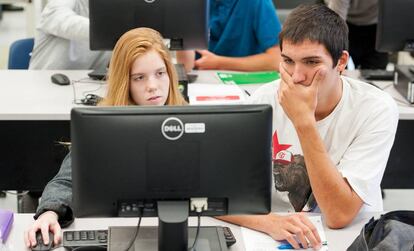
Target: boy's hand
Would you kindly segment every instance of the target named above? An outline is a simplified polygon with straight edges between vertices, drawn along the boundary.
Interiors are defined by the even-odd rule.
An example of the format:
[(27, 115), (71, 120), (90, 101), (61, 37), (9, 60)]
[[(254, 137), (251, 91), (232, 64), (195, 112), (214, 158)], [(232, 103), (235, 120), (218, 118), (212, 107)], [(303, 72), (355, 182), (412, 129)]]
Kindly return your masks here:
[(326, 69), (323, 67), (318, 68), (315, 73), (313, 77), (312, 81), (309, 85), (297, 84), (293, 82), (292, 78), (281, 63), (279, 68), (280, 70), (281, 78), (280, 85), (278, 91), (278, 100), (287, 115), (294, 125), (300, 122), (315, 121), (315, 113), (318, 102), (318, 92), (320, 84), (324, 81), (326, 73)]

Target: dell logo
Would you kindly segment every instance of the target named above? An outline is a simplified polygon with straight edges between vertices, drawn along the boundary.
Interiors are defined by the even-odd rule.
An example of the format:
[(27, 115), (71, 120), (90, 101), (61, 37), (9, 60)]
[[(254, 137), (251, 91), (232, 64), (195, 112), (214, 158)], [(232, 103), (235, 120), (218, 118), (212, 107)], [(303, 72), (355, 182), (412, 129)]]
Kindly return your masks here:
[(155, 2), (155, 0), (143, 0), (147, 3), (151, 3)]
[(176, 125), (178, 126), (176, 126), (173, 125), (169, 126), (164, 126), (164, 131), (167, 132), (181, 132), (182, 130), (181, 126)]
[(184, 128), (183, 124), (181, 120), (175, 117), (172, 117), (168, 118), (163, 122), (161, 127), (161, 131), (165, 138), (169, 139), (170, 140), (176, 140), (180, 138), (183, 134), (184, 132)]

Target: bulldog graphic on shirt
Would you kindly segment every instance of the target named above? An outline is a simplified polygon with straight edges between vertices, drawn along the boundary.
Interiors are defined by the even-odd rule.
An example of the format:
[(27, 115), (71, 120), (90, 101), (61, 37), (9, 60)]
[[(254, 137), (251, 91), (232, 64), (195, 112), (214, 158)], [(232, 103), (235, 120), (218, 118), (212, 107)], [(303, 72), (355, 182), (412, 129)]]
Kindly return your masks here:
[(316, 204), (316, 202), (313, 197), (309, 179), (303, 155), (299, 154), (294, 154), (288, 150), (292, 145), (279, 144), (277, 133), (276, 130), (273, 136), (273, 152), (272, 156), (273, 162), (273, 171), (275, 190), (282, 192), (288, 192), (288, 196), (289, 200), (296, 212), (307, 211), (314, 208)]

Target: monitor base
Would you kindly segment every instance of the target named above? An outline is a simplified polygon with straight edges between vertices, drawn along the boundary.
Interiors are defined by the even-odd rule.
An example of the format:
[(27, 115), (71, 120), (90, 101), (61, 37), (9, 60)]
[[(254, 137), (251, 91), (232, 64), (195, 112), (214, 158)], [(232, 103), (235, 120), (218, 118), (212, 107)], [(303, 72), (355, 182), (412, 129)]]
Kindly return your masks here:
[[(222, 227), (208, 226), (210, 227), (201, 227), (196, 248), (197, 251), (223, 251), (228, 250), (224, 236)], [(130, 241), (133, 237), (136, 230), (136, 226), (115, 226), (113, 227), (109, 227), (108, 244), (108, 251), (125, 250)], [(133, 246), (135, 250), (158, 251), (158, 226), (141, 226), (137, 237)], [(196, 233), (197, 227), (189, 227), (188, 232), (188, 246), (190, 247), (193, 245), (194, 239)]]

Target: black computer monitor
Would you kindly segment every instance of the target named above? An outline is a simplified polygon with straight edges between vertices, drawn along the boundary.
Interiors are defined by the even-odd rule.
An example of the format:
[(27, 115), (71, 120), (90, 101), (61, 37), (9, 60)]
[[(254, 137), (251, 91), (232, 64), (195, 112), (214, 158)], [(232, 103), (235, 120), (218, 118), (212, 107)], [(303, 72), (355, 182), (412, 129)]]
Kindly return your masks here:
[(164, 38), (170, 40), (169, 48), (172, 50), (195, 49), (207, 49), (208, 35), (209, 0), (105, 0), (89, 0), (90, 38), (90, 46), (91, 50), (112, 50), (119, 38), (127, 31), (139, 27), (147, 27), (152, 28), (160, 32)]
[(376, 50), (386, 52), (411, 51), (414, 51), (414, 32), (412, 19), (414, 11), (414, 0), (378, 0), (378, 23), (377, 27)]
[(201, 214), (205, 216), (216, 216), (234, 214), (265, 214), (271, 211), (271, 158), (272, 108), (267, 105), (235, 105), (233, 106), (175, 106), (153, 107), (112, 107), (74, 108), (71, 113), (73, 201), (74, 216), (78, 217), (159, 216), (159, 236), (168, 236), (184, 230), (166, 227), (168, 233), (160, 234), (161, 226), (165, 226), (165, 215), (175, 211), (181, 215), (177, 218), (185, 218), (185, 222), (180, 226), (187, 228), (187, 215), (196, 215), (195, 211), (189, 211), (191, 198), (207, 198), (208, 208)]

